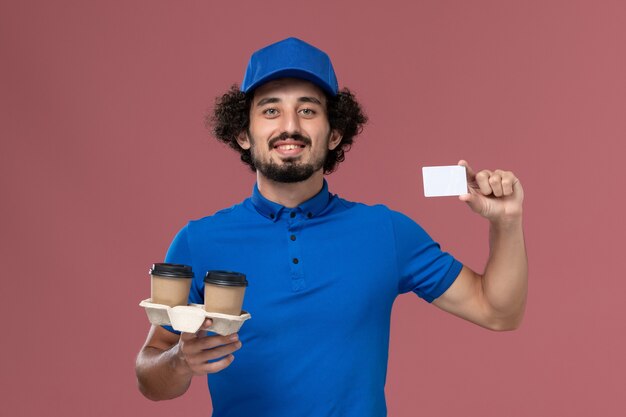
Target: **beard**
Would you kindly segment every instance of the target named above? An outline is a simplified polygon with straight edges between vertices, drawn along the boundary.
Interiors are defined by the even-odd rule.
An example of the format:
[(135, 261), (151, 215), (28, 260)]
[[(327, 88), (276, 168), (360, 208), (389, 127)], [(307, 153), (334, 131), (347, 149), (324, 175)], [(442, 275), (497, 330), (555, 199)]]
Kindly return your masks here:
[[(282, 164), (279, 164), (270, 159), (266, 162), (257, 157), (255, 150), (257, 145), (254, 139), (249, 135), (251, 146), (251, 157), (254, 168), (264, 176), (273, 181), (283, 183), (293, 183), (305, 181), (310, 178), (314, 173), (323, 168), (328, 152), (328, 141), (331, 135), (327, 138), (323, 154), (316, 157), (309, 163), (299, 163), (300, 157), (288, 158), (284, 158)], [(307, 146), (311, 146), (311, 139), (299, 134), (288, 135), (284, 133), (279, 136), (270, 140), (269, 145), (271, 150), (276, 141), (291, 138), (304, 142)]]

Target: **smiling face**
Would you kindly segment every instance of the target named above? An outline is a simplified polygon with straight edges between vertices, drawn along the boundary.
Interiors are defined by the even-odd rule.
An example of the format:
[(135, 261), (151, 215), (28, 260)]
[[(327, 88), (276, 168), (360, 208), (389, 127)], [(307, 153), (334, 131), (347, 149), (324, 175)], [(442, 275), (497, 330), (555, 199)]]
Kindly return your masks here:
[(280, 79), (266, 83), (255, 90), (250, 111), (250, 123), (248, 132), (239, 136), (238, 143), (244, 149), (250, 149), (253, 163), (259, 173), (269, 179), (278, 182), (299, 182), (308, 179), (315, 173), (322, 170), (329, 149), (334, 149), (341, 141), (341, 135), (335, 131), (331, 131), (326, 111), (326, 98), (323, 92), (312, 83), (298, 79)]

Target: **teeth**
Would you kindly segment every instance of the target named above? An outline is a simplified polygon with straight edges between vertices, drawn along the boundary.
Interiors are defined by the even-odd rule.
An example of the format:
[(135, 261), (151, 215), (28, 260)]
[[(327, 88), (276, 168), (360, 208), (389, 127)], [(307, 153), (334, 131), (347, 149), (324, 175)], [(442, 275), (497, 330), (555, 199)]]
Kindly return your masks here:
[(291, 150), (296, 149), (301, 147), (298, 145), (294, 145), (290, 144), (288, 145), (284, 145), (278, 146), (279, 149), (284, 150)]

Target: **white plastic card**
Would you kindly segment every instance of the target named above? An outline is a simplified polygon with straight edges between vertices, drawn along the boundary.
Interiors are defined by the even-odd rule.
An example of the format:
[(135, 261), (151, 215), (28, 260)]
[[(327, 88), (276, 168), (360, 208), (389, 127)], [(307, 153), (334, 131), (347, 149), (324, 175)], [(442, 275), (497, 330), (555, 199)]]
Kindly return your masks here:
[(451, 166), (434, 166), (422, 168), (423, 177), (424, 193), (425, 197), (456, 196), (468, 193), (467, 186), (466, 170), (464, 166), (457, 165)]

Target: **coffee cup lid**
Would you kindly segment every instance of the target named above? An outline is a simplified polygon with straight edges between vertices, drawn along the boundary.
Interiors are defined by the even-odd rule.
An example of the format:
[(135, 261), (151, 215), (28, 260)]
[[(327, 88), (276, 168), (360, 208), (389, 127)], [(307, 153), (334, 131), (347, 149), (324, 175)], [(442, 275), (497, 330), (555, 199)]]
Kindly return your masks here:
[(228, 286), (248, 286), (248, 282), (245, 275), (241, 273), (232, 271), (208, 271), (205, 276), (204, 281), (206, 283), (217, 285)]
[(152, 275), (156, 275), (174, 278), (193, 278), (194, 274), (192, 271), (192, 267), (187, 265), (168, 263), (154, 263), (148, 272)]

